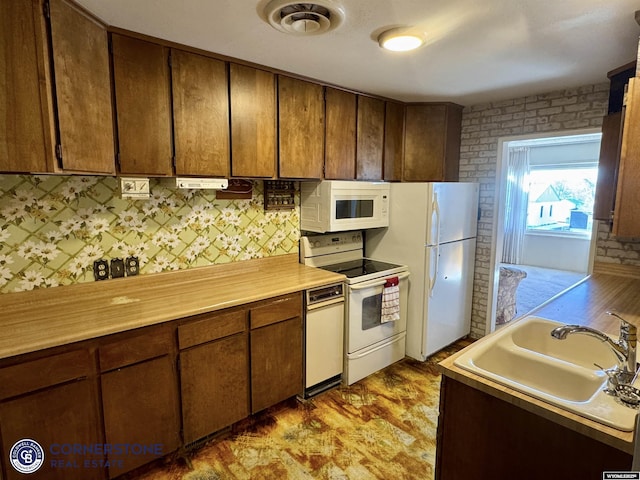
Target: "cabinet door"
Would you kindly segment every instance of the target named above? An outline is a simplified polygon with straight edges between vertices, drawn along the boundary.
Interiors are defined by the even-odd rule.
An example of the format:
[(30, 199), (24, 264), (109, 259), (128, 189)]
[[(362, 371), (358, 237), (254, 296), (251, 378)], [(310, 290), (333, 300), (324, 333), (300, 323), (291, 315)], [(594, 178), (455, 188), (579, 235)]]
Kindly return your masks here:
[(302, 317), (295, 317), (290, 319), (256, 329), (251, 331), (251, 409), (253, 414), (292, 396), (302, 393), (303, 387), (302, 325)]
[(275, 78), (274, 74), (249, 67), (234, 64), (230, 64), (230, 104), (231, 126), (231, 175), (237, 177), (262, 177), (271, 178), (275, 177), (276, 157), (276, 101)]
[(607, 221), (611, 221), (614, 205), (616, 184), (620, 155), (622, 127), (622, 112), (617, 112), (605, 116), (603, 119), (597, 183), (594, 207), (594, 219)]
[(27, 477), (8, 464), (9, 452), (14, 444), (23, 439), (33, 439), (44, 449), (45, 461), (32, 477), (56, 480), (88, 480), (104, 478), (104, 469), (87, 467), (84, 462), (101, 461), (102, 455), (76, 454), (67, 452), (61, 445), (76, 445), (88, 446), (103, 443), (97, 404), (97, 387), (90, 379), (83, 379), (30, 394), (0, 404), (0, 430), (2, 441), (2, 450), (6, 456), (4, 460), (6, 480), (22, 480)]
[(117, 118), (119, 162), (119, 171), (123, 174), (160, 175), (172, 175), (172, 148), (171, 115), (168, 52), (166, 47), (145, 41), (112, 33), (113, 64)]
[(192, 442), (241, 420), (249, 415), (249, 383), (248, 344), (246, 332), (180, 351), (180, 378), (182, 397), (183, 437), (186, 444)]
[(66, 171), (76, 171), (115, 174), (115, 160), (109, 56), (107, 32), (104, 25), (87, 16), (66, 0), (50, 0), (51, 33), (56, 97), (61, 150), (61, 167)]
[(505, 401), (443, 375), (440, 390), (440, 410), (438, 418), (435, 475), (439, 480), (482, 479), (507, 479), (534, 480), (550, 478), (597, 479), (602, 478), (602, 471), (630, 471), (632, 455), (591, 437), (524, 409), (518, 405), (523, 401)]
[(127, 444), (158, 445), (160, 455), (149, 454), (141, 455), (125, 455), (109, 454), (108, 458), (113, 466), (109, 467), (109, 478), (115, 477), (176, 450), (180, 444), (180, 424), (176, 373), (170, 355), (157, 358), (102, 374), (101, 379), (106, 444)]
[(625, 111), (621, 152), (615, 206), (613, 229), (614, 235), (625, 238), (632, 237), (636, 238), (640, 237), (640, 212), (638, 208), (640, 204), (640, 77), (630, 78)]
[(356, 126), (357, 98), (355, 94), (327, 87), (325, 94), (326, 124), (325, 129), (325, 164), (324, 179), (338, 179), (351, 180), (355, 179), (356, 137)]
[(173, 115), (175, 143), (175, 169), (177, 175), (192, 175), (229, 177), (229, 112), (227, 70), (224, 62), (203, 56), (178, 50), (172, 50), (172, 63)]
[(408, 105), (406, 108), (404, 174), (404, 181), (456, 181), (458, 177), (461, 124), (462, 108), (456, 105), (438, 104), (431, 105)]
[(359, 180), (381, 180), (382, 176), (384, 133), (384, 122), (385, 108), (384, 101), (368, 97), (358, 96), (358, 116), (357, 139), (357, 174), (356, 178)]
[(279, 149), (279, 177), (284, 178), (299, 178), (318, 179), (322, 178), (324, 155), (324, 109), (323, 86), (284, 76), (278, 76), (278, 89)]
[(9, 172), (44, 172), (53, 171), (53, 120), (49, 90), (49, 72), (41, 3), (39, 0), (0, 1), (0, 103), (0, 171)]
[(404, 138), (405, 108), (404, 104), (393, 102), (386, 102), (385, 121), (384, 148), (384, 155), (383, 162), (384, 172), (383, 179), (387, 181), (401, 181), (404, 155)]

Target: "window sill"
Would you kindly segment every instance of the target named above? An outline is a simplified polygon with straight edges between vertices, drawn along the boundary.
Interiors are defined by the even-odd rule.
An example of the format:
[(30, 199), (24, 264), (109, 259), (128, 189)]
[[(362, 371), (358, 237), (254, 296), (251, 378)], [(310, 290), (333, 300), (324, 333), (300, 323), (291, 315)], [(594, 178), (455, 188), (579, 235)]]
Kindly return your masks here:
[(546, 230), (528, 229), (525, 234), (527, 236), (535, 236), (556, 237), (560, 237), (576, 239), (580, 239), (591, 240), (591, 231), (580, 232), (574, 231), (558, 231)]

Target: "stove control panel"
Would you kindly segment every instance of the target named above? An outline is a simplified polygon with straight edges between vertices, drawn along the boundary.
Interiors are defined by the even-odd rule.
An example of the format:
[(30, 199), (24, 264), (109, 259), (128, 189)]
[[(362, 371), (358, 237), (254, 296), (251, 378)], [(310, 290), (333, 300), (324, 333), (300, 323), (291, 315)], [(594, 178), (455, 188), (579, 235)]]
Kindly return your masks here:
[(337, 253), (358, 251), (362, 252), (363, 246), (363, 236), (361, 231), (351, 231), (349, 232), (341, 232), (321, 234), (301, 237), (300, 242), (300, 255), (301, 263), (307, 263), (303, 259)]

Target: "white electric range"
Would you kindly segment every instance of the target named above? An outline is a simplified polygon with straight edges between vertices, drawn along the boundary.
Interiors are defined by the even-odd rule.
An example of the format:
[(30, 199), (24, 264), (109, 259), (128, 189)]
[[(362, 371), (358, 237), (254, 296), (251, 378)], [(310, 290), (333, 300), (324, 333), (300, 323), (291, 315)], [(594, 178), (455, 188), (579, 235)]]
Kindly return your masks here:
[[(302, 237), (300, 244), (300, 259), (303, 264), (321, 268), (346, 275), (345, 321), (344, 344), (345, 348), (343, 382), (349, 385), (403, 358), (405, 354), (405, 345), (407, 314), (407, 300), (409, 271), (405, 265), (399, 265), (364, 257), (363, 252), (363, 235), (361, 231), (350, 231), (315, 235)], [(382, 312), (384, 288), (390, 285), (399, 285), (399, 311), (396, 320), (386, 322)]]

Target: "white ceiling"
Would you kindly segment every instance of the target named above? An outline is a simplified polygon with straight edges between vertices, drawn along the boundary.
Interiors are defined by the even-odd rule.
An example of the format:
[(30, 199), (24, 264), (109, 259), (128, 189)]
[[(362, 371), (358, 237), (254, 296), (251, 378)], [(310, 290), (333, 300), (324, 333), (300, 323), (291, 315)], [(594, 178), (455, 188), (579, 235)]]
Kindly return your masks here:
[[(634, 12), (640, 8), (638, 0), (339, 0), (345, 11), (345, 21), (338, 29), (316, 36), (293, 36), (277, 31), (262, 20), (261, 11), (267, 0), (76, 0), (108, 24), (294, 73), (351, 89), (406, 101), (452, 101), (466, 106), (607, 81), (606, 72), (636, 59), (640, 28), (634, 18)], [(381, 50), (375, 39), (380, 30), (401, 25), (420, 27), (427, 34), (427, 45), (412, 53), (394, 53)]]

